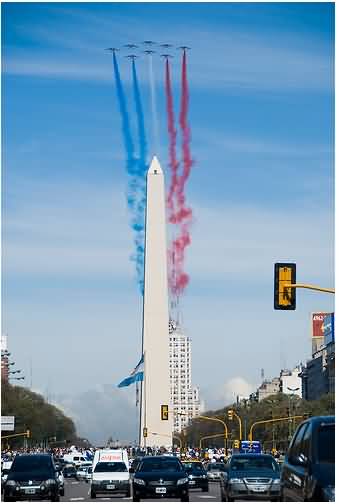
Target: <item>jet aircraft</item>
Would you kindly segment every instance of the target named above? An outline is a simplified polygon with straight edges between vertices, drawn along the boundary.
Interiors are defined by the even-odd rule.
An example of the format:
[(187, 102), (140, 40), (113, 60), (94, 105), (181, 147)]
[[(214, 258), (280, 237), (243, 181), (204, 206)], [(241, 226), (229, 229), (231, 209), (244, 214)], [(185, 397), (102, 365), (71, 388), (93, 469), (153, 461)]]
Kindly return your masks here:
[(151, 46), (149, 45), (154, 45), (157, 43), (155, 42), (150, 40), (147, 40), (143, 41), (143, 44), (147, 45)]
[(104, 49), (107, 51), (110, 51), (114, 53), (117, 51), (119, 51), (119, 49), (114, 47), (112, 47)]
[(173, 44), (163, 43), (165, 44), (160, 44), (160, 47), (166, 48), (167, 49), (173, 46), (171, 45)]
[(169, 54), (161, 54), (161, 57), (165, 58), (167, 61), (169, 58), (173, 58), (173, 56)]
[(133, 60), (134, 60), (139, 56), (132, 54), (128, 55), (125, 57)]
[(186, 46), (182, 46), (178, 47), (178, 49), (182, 49), (183, 51), (191, 49), (190, 47)]
[(143, 51), (144, 53), (150, 55), (150, 54), (154, 54), (156, 52), (153, 50), (147, 50)]
[(138, 48), (138, 46), (134, 44), (127, 44), (123, 46), (130, 49)]

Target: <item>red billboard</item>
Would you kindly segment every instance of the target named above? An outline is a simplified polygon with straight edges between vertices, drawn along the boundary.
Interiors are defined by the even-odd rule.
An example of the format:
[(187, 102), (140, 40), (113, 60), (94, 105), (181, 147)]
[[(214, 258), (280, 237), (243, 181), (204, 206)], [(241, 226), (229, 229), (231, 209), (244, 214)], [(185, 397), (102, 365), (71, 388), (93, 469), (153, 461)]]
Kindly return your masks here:
[(324, 337), (324, 320), (328, 313), (322, 312), (318, 312), (316, 313), (312, 313), (312, 337), (315, 338)]

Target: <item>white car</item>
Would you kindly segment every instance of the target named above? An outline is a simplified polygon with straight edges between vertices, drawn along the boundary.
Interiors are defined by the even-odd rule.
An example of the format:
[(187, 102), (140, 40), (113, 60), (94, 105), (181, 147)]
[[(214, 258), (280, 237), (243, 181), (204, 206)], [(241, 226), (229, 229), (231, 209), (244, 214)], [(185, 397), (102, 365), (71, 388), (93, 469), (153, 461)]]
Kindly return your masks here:
[(12, 465), (13, 461), (5, 461), (2, 463), (1, 478), (1, 484), (2, 490), (6, 481)]
[(87, 480), (88, 478), (88, 470), (91, 469), (92, 469), (92, 464), (88, 465), (89, 464), (82, 464), (77, 470), (77, 476), (79, 479), (83, 479)]

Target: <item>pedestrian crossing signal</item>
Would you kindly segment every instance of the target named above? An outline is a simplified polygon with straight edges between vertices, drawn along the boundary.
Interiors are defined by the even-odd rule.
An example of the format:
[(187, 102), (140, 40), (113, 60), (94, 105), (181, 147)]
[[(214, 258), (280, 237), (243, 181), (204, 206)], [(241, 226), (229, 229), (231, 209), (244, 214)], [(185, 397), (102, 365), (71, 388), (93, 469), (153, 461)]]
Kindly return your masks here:
[(161, 405), (161, 420), (168, 420), (168, 405)]
[(147, 428), (145, 426), (143, 429), (143, 437), (146, 438), (148, 434)]
[(275, 263), (274, 276), (274, 309), (279, 310), (296, 310), (296, 287), (287, 287), (290, 285), (296, 283), (296, 263)]

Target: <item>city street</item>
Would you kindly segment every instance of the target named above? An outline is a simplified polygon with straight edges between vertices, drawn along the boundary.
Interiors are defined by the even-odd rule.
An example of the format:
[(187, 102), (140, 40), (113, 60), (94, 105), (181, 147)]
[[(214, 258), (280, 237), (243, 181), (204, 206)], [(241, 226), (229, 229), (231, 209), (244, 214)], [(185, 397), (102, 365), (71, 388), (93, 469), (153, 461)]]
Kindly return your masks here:
[[(132, 497), (128, 498), (118, 494), (116, 496), (100, 495), (95, 499), (91, 499), (89, 493), (90, 484), (80, 481), (76, 481), (72, 479), (69, 480), (65, 479), (65, 493), (64, 497), (61, 497), (61, 501), (65, 502), (92, 501), (92, 502), (99, 501), (111, 501), (115, 502), (126, 501), (132, 501)], [(195, 502), (210, 502), (208, 501), (220, 502), (220, 488), (219, 483), (211, 482), (209, 485), (209, 493), (204, 493), (199, 490), (190, 490), (190, 501)], [(163, 498), (159, 499), (152, 499), (142, 500), (142, 502), (152, 502), (156, 501), (169, 502), (179, 502), (179, 499), (168, 499)]]

